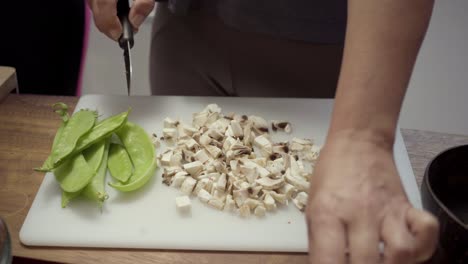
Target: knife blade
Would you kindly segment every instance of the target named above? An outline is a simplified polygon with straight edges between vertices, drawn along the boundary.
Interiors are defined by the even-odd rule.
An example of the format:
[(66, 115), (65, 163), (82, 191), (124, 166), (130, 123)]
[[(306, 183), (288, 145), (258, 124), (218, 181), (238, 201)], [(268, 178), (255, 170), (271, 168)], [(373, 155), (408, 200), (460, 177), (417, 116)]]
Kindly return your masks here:
[(133, 48), (134, 42), (133, 33), (133, 29), (128, 17), (129, 12), (130, 8), (128, 0), (118, 0), (117, 5), (117, 14), (122, 25), (122, 34), (118, 41), (120, 46), (123, 50), (123, 54), (125, 66), (125, 74), (127, 82), (127, 90), (129, 96), (131, 92), (132, 71), (131, 50)]

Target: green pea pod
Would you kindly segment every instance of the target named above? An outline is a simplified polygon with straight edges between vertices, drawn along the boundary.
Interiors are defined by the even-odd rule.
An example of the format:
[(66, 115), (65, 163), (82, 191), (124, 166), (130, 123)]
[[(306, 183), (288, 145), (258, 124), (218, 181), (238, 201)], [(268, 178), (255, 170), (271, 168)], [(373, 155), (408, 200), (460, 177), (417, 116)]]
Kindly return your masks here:
[[(119, 129), (126, 123), (130, 109), (117, 115), (115, 115), (103, 120), (94, 126), (92, 130), (78, 141), (75, 149), (71, 154), (75, 154), (80, 152), (97, 142), (102, 140), (106, 138)], [(64, 159), (55, 162), (54, 165), (55, 167), (64, 161)]]
[(79, 196), (82, 191), (83, 190), (80, 190), (76, 192), (67, 192), (62, 190), (61, 203), (62, 208), (65, 208), (69, 203), (72, 200)]
[(99, 207), (101, 208), (105, 200), (108, 199), (108, 195), (105, 189), (105, 179), (107, 172), (107, 167), (109, 150), (110, 138), (105, 139), (104, 147), (105, 146), (103, 155), (102, 160), (96, 174), (91, 181), (83, 190), (81, 193), (84, 197), (97, 202)]
[(132, 175), (126, 183), (117, 182), (108, 184), (116, 189), (125, 192), (133, 191), (142, 187), (148, 182), (155, 173), (157, 166), (155, 156), (155, 150), (153, 145), (149, 136), (143, 128), (131, 122), (127, 122), (126, 125), (116, 132), (117, 135), (120, 139), (127, 151), (134, 166), (134, 171)]
[(65, 163), (59, 167), (54, 171), (55, 176), (61, 187), (63, 191), (70, 192), (75, 192), (79, 191), (85, 187), (91, 180), (94, 175), (95, 175), (95, 171), (89, 166), (82, 154), (78, 154), (70, 159)]
[(58, 161), (71, 154), (80, 138), (92, 129), (94, 125), (97, 118), (97, 114), (95, 111), (85, 110), (80, 110), (71, 116), (63, 129), (54, 149), (51, 154), (51, 158), (54, 164)]
[(108, 167), (112, 177), (122, 182), (126, 182), (132, 174), (133, 166), (129, 156), (126, 150), (122, 145), (113, 143), (110, 146), (109, 152)]
[(128, 111), (112, 116), (101, 121), (94, 126), (89, 132), (79, 139), (74, 150), (68, 156), (64, 157), (60, 160), (58, 160), (52, 164), (48, 164), (45, 162), (42, 167), (37, 170), (45, 172), (53, 170), (62, 164), (70, 157), (76, 154), (81, 152), (93, 144), (106, 138), (119, 129), (126, 123), (130, 110), (130, 108)]
[(106, 140), (102, 140), (94, 144), (88, 148), (83, 151), (83, 155), (89, 166), (96, 172), (97, 172), (100, 166), (104, 156)]
[[(68, 113), (67, 114), (68, 107), (66, 104), (62, 103), (57, 103), (53, 105), (53, 107), (55, 112), (60, 115), (63, 121), (57, 131), (52, 144), (51, 153), (56, 148), (58, 141), (69, 118)], [(40, 171), (44, 171), (42, 168), (47, 167), (52, 167), (53, 165), (52, 157), (53, 156), (49, 155), (41, 168), (36, 168), (33, 170)]]
[[(93, 171), (97, 173), (103, 160), (105, 154), (106, 141), (102, 141), (95, 144), (83, 151), (83, 155), (86, 161)], [(82, 190), (75, 192), (67, 192), (62, 189), (62, 208), (66, 207), (71, 200), (79, 196)], [(92, 180), (85, 188), (91, 184), (94, 181)], [(96, 177), (94, 175), (93, 179)]]

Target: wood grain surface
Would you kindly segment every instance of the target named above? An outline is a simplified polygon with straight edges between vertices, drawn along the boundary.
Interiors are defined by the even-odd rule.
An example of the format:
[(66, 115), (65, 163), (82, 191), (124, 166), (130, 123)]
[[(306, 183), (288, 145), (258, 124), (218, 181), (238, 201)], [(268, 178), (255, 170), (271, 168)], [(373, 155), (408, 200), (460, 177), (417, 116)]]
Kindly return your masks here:
[[(33, 168), (40, 166), (49, 153), (53, 138), (60, 123), (58, 116), (51, 109), (51, 105), (56, 102), (63, 102), (67, 104), (73, 109), (78, 101), (78, 97), (64, 97), (29, 95), (18, 95), (10, 94), (0, 105), (0, 216), (5, 219), (11, 234), (13, 253), (16, 256), (67, 263), (229, 263), (269, 263), (273, 264), (280, 263), (294, 264), (307, 262), (307, 254), (234, 252), (191, 251), (103, 249), (60, 248), (42, 247), (28, 247), (21, 244), (19, 240), (19, 232), (37, 191), (43, 179), (44, 173), (35, 172)], [(403, 130), (403, 135), (418, 182), (420, 183), (427, 163), (437, 154), (444, 149), (454, 146), (468, 143), (468, 136), (460, 136), (413, 130)]]

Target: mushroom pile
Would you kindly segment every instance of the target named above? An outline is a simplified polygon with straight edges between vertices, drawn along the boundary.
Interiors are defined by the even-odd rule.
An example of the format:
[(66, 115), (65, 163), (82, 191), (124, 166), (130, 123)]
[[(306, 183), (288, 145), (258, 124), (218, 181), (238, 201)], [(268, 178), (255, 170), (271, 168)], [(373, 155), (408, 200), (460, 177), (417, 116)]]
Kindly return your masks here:
[[(291, 201), (299, 210), (304, 211), (308, 198), (309, 182), (314, 164), (318, 157), (320, 148), (309, 139), (293, 138), (289, 141), (279, 142), (273, 142), (270, 134), (280, 132), (291, 133), (292, 129), (291, 124), (286, 121), (272, 120), (269, 124), (264, 118), (254, 115), (248, 116), (231, 113), (224, 115), (217, 104), (209, 104), (203, 111), (193, 114), (192, 125), (168, 117), (164, 121), (163, 135), (160, 139), (166, 143), (167, 147), (158, 157), (159, 166), (163, 168), (162, 180), (164, 184), (179, 189), (185, 196), (176, 198), (176, 207), (181, 210), (190, 210), (190, 196), (198, 197), (200, 201), (216, 209), (237, 213), (242, 217), (247, 217), (253, 214), (260, 217), (265, 215), (267, 211), (273, 211), (280, 205), (287, 205)], [(159, 139), (153, 134), (154, 143), (159, 144)]]

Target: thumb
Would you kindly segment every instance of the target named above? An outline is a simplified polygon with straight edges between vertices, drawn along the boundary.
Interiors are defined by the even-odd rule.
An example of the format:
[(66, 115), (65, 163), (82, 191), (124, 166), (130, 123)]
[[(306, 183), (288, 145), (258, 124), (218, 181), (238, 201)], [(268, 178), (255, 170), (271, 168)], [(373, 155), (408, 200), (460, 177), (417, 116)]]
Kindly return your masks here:
[(437, 220), (433, 215), (428, 212), (412, 207), (407, 210), (406, 216), (407, 224), (410, 231), (413, 234), (415, 243), (415, 250), (414, 255), (416, 258), (415, 260), (419, 262), (425, 261), (431, 257), (435, 250), (437, 245), (439, 233), (439, 224)]
[(133, 27), (134, 27), (136, 31), (141, 25), (146, 18), (151, 12), (153, 9), (155, 5), (154, 0), (134, 0), (133, 4), (130, 10), (129, 16), (129, 20)]

